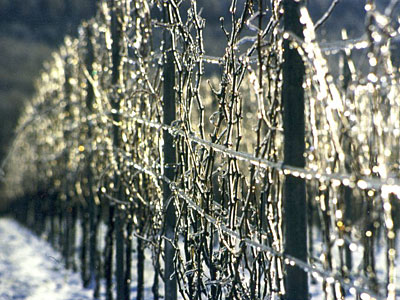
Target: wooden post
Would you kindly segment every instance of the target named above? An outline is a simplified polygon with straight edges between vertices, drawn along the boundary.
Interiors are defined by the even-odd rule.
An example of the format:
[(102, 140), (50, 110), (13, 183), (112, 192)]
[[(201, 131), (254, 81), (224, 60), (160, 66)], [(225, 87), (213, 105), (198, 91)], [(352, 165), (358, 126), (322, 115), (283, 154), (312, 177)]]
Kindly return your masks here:
[[(117, 167), (119, 171), (121, 169), (120, 156), (119, 150), (121, 142), (120, 141), (120, 129), (118, 125), (120, 121), (120, 117), (119, 113), (120, 107), (120, 102), (122, 83), (122, 70), (123, 64), (121, 54), (122, 47), (121, 46), (123, 30), (119, 14), (120, 10), (118, 6), (118, 1), (113, 0), (111, 10), (111, 25), (112, 47), (112, 85), (114, 89), (114, 93), (112, 95), (111, 104), (114, 111), (113, 114), (113, 145), (117, 162)], [(125, 300), (130, 297), (124, 293), (130, 289), (126, 289), (125, 274), (125, 249), (124, 226), (124, 213), (119, 204), (115, 204), (115, 228), (116, 250), (116, 278), (117, 300)], [(123, 194), (122, 191), (120, 176), (116, 171), (114, 177), (114, 187), (116, 190), (116, 198), (121, 199)]]
[(81, 210), (81, 228), (82, 232), (81, 245), (80, 253), (81, 271), (81, 276), (84, 288), (88, 287), (89, 283), (88, 272), (88, 238), (89, 240), (88, 215), (86, 209), (83, 205), (80, 206)]
[[(91, 167), (91, 163), (93, 159), (93, 152), (89, 150), (87, 154), (86, 169), (87, 184), (89, 191), (87, 202), (88, 202), (89, 212), (89, 272), (90, 284), (94, 289), (94, 298), (99, 298), (99, 291), (98, 280), (96, 280), (100, 268), (99, 263), (97, 244), (98, 240), (98, 235), (99, 217), (100, 209), (96, 206), (95, 194), (93, 190), (93, 172)], [(85, 59), (85, 63), (88, 73), (93, 76), (94, 51), (93, 44), (93, 34), (91, 24), (86, 24), (86, 49), (87, 51)], [(94, 104), (95, 96), (94, 89), (91, 80), (87, 79), (86, 81), (87, 87), (86, 103), (87, 113), (92, 114), (94, 109), (93, 104)], [(89, 140), (93, 138), (93, 125), (88, 117), (87, 124), (87, 136)]]
[[(284, 40), (284, 53), (283, 76), (282, 98), (284, 111), (283, 121), (284, 127), (284, 164), (304, 168), (305, 164), (304, 152), (305, 150), (305, 128), (304, 105), (304, 91), (302, 86), (305, 72), (305, 68), (302, 59), (297, 50), (290, 47), (290, 39)], [(305, 180), (288, 174), (285, 180), (284, 191), (284, 230), (285, 236), (284, 251), (286, 255), (290, 255), (303, 261), (307, 261), (307, 230)], [(286, 299), (295, 300), (299, 300), (308, 299), (308, 277), (306, 272), (297, 266), (286, 265)], [(284, 30), (294, 34), (300, 38), (303, 38), (303, 27), (300, 22), (300, 6), (303, 5), (303, 1), (288, 0), (283, 0), (284, 14)]]
[(113, 300), (113, 267), (114, 249), (113, 245), (114, 227), (114, 205), (108, 205), (108, 218), (107, 231), (105, 240), (104, 259), (104, 269), (106, 285), (106, 300)]
[[(174, 275), (174, 259), (175, 251), (173, 246), (170, 241), (174, 240), (176, 220), (174, 201), (171, 200), (172, 194), (169, 183), (164, 182), (163, 190), (164, 194), (165, 226), (165, 236), (167, 239), (164, 244), (165, 264), (164, 276), (165, 280), (165, 293), (164, 298), (170, 300), (177, 300), (177, 283)], [(172, 38), (169, 32), (165, 30), (164, 35), (164, 49), (163, 88), (163, 103), (164, 123), (170, 125), (176, 119), (175, 96), (175, 73), (174, 56), (172, 48)], [(174, 168), (176, 161), (176, 154), (173, 145), (173, 138), (170, 133), (164, 130), (164, 147), (163, 151), (164, 155), (164, 175), (170, 180), (174, 179)], [(165, 23), (168, 19), (168, 6), (164, 6)]]
[[(72, 228), (71, 227), (72, 200), (69, 189), (70, 187), (68, 175), (67, 175), (63, 184), (65, 198), (63, 197), (61, 201), (61, 205), (62, 215), (64, 215), (64, 219), (61, 223), (63, 228), (63, 241), (62, 246), (66, 269), (70, 269), (71, 249), (71, 245), (72, 241), (70, 241), (71, 233)], [(70, 83), (71, 73), (71, 66), (67, 63), (64, 67), (64, 74), (65, 78), (64, 87), (64, 97), (66, 104), (64, 111), (66, 116), (65, 122), (68, 126), (71, 121), (72, 117), (71, 107), (72, 105), (71, 101), (72, 87)], [(64, 159), (63, 164), (64, 164), (63, 168), (68, 171), (69, 151), (68, 146), (63, 156)], [(64, 137), (64, 141), (68, 142), (70, 138), (70, 133), (68, 127), (63, 133)]]

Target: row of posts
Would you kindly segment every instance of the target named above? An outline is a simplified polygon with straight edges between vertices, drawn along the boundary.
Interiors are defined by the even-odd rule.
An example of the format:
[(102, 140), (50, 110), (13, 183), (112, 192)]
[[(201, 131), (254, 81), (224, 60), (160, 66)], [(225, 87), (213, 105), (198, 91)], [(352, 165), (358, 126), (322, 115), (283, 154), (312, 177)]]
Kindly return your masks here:
[[(110, 204), (108, 225), (112, 228), (115, 220), (116, 254), (116, 282), (117, 300), (129, 300), (130, 275), (125, 275), (130, 273), (131, 249), (131, 244), (127, 244), (125, 240), (131, 240), (130, 238), (125, 239), (124, 228), (123, 213), (119, 206)], [(174, 240), (176, 220), (174, 202), (170, 200), (173, 196), (169, 184), (164, 181), (163, 194), (164, 199), (165, 221), (164, 234), (165, 238), (164, 251), (164, 261), (165, 299), (177, 300), (177, 285), (175, 275), (174, 262), (175, 250), (171, 242)], [(163, 108), (164, 123), (170, 125), (176, 119), (175, 104), (175, 70), (174, 57), (172, 47), (172, 34), (166, 29), (164, 33)], [(123, 78), (122, 74), (123, 62), (121, 58), (122, 25), (118, 16), (118, 8), (113, 0), (111, 23), (112, 47), (112, 87), (123, 87)], [(163, 175), (173, 182), (175, 173), (176, 154), (173, 145), (173, 137), (164, 131), (164, 147), (163, 151), (164, 157), (164, 164)], [(138, 286), (137, 299), (142, 299), (143, 295), (144, 271), (143, 273), (143, 249), (138, 249), (138, 254), (142, 256), (138, 261), (141, 266), (138, 271)], [(118, 126), (119, 121), (119, 113), (113, 113), (113, 143), (114, 149), (120, 149), (120, 130)], [(120, 100), (123, 95), (123, 89), (117, 88), (118, 92), (113, 94), (116, 98), (113, 99), (111, 104), (114, 112), (119, 112), (120, 108)], [(114, 178), (115, 186), (117, 187), (116, 198), (122, 199), (123, 194), (119, 177), (116, 171)], [(112, 280), (112, 264), (106, 274), (107, 290), (111, 292)], [(164, 4), (164, 21), (168, 23), (168, 6)], [(120, 162), (119, 153), (117, 150), (115, 154), (117, 159), (118, 169), (121, 169)], [(112, 260), (113, 253), (111, 245), (109, 261)], [(112, 294), (107, 294), (107, 299), (112, 300)], [(158, 299), (158, 292), (153, 296)]]
[[(284, 164), (304, 168), (304, 93), (302, 85), (304, 77), (304, 66), (301, 58), (296, 49), (291, 48), (287, 39), (284, 43), (283, 85), (282, 98), (284, 110)], [(131, 241), (132, 223), (126, 224), (123, 211), (119, 204), (108, 202), (107, 208), (108, 224), (104, 257), (104, 273), (106, 285), (106, 300), (113, 300), (113, 258), (116, 257), (115, 273), (116, 293), (116, 300), (130, 300), (131, 262), (132, 245)], [(81, 269), (84, 286), (94, 285), (94, 298), (99, 298), (101, 258), (97, 248), (101, 209), (95, 202), (96, 195), (93, 190), (92, 173), (90, 166), (93, 156), (89, 154), (86, 164), (88, 209), (81, 209), (83, 240), (81, 254)], [(307, 262), (307, 253), (306, 200), (304, 179), (293, 177), (289, 175), (286, 179), (284, 191), (285, 253)], [(171, 242), (175, 239), (176, 218), (173, 197), (169, 184), (165, 182), (163, 187), (165, 219), (164, 228), (164, 299), (177, 300), (177, 286), (174, 263), (175, 250)], [(123, 60), (121, 56), (123, 37), (123, 28), (118, 15), (118, 6), (115, 1), (111, 1), (112, 69), (112, 86), (117, 87), (110, 102), (114, 112), (119, 112), (123, 90), (119, 88), (124, 86), (122, 79)], [(175, 67), (171, 33), (165, 29), (164, 36), (163, 99), (163, 109), (164, 123), (170, 125), (176, 119), (175, 104)], [(286, 300), (308, 299), (308, 274), (298, 266), (286, 268)], [(298, 37), (303, 38), (302, 27), (299, 21), (299, 9), (302, 1), (283, 0), (285, 13), (284, 22), (285, 31), (294, 32)], [(163, 176), (174, 182), (176, 158), (173, 138), (168, 132), (164, 132), (164, 163)], [(138, 279), (137, 300), (143, 299), (144, 268), (143, 264), (144, 256), (142, 246), (138, 238)], [(121, 145), (118, 113), (113, 113), (113, 143), (118, 169), (122, 168), (118, 150)], [(87, 55), (85, 64), (90, 75), (93, 71), (94, 55), (93, 34), (87, 25)], [(87, 85), (86, 108), (93, 113), (94, 93), (92, 83), (88, 80)], [(123, 193), (119, 176), (116, 170), (114, 177), (114, 197), (123, 200)], [(72, 228), (76, 221), (77, 211), (73, 208), (68, 213), (66, 228)], [(71, 250), (66, 241), (63, 251), (68, 268)], [(168, 23), (168, 5), (164, 5), (164, 22)], [(89, 139), (93, 137), (93, 129), (89, 123), (87, 135)], [(154, 292), (154, 299), (158, 299), (158, 292)], [(74, 239), (73, 232), (66, 235)], [(68, 85), (66, 91), (68, 97)], [(115, 246), (113, 242), (115, 235)]]

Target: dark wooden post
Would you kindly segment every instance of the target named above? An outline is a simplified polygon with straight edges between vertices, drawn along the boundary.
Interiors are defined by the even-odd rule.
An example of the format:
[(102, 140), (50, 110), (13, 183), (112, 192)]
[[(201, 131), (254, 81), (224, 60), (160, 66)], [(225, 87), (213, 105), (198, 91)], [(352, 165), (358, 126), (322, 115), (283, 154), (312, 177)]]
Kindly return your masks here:
[[(121, 22), (121, 12), (117, 1), (113, 0), (111, 8), (111, 25), (112, 47), (112, 84), (114, 91), (112, 95), (111, 103), (113, 110), (113, 142), (114, 152), (117, 162), (117, 167), (119, 171), (121, 168), (121, 156), (119, 151), (121, 143), (120, 140), (120, 129), (118, 125), (120, 121), (120, 117), (119, 113), (122, 94), (122, 74), (123, 62), (121, 57), (123, 28)], [(116, 251), (116, 278), (117, 300), (125, 300), (130, 297), (124, 294), (130, 289), (126, 289), (125, 274), (125, 248), (124, 225), (124, 212), (119, 204), (115, 204), (115, 229)], [(115, 197), (121, 199), (123, 194), (122, 192), (121, 179), (119, 174), (115, 171), (114, 178)]]
[[(177, 300), (177, 286), (176, 277), (173, 275), (174, 271), (174, 259), (175, 251), (173, 246), (170, 241), (174, 241), (176, 219), (174, 201), (171, 200), (172, 194), (169, 183), (164, 182), (164, 210), (166, 211), (165, 218), (165, 236), (167, 239), (164, 244), (165, 264), (165, 272), (164, 276), (165, 280), (165, 299), (172, 300)], [(163, 88), (163, 103), (164, 123), (170, 125), (174, 121), (176, 116), (175, 99), (175, 92), (174, 88), (175, 84), (175, 75), (174, 56), (172, 48), (172, 37), (168, 31), (164, 31), (164, 49)], [(176, 154), (173, 145), (173, 138), (170, 133), (164, 131), (164, 147), (163, 151), (164, 155), (164, 174), (169, 180), (173, 180), (176, 160)], [(164, 6), (165, 23), (168, 19), (168, 6)]]
[[(72, 241), (70, 240), (72, 227), (71, 229), (72, 217), (71, 215), (72, 211), (72, 198), (69, 191), (70, 187), (70, 181), (67, 174), (65, 178), (63, 185), (64, 191), (63, 190), (64, 195), (60, 202), (62, 206), (60, 216), (64, 216), (64, 220), (59, 224), (62, 224), (63, 232), (63, 237), (59, 238), (64, 240), (62, 244), (61, 242), (66, 268), (70, 269), (71, 253), (72, 248), (71, 245)], [(71, 67), (68, 63), (68, 58), (67, 62), (64, 68), (64, 74), (65, 78), (64, 87), (64, 98), (66, 102), (64, 112), (66, 117), (65, 122), (67, 126), (70, 124), (72, 117), (71, 107), (72, 105), (71, 101), (72, 87), (70, 83), (71, 73)], [(63, 162), (65, 171), (68, 171), (69, 149), (67, 148), (64, 153), (63, 158)], [(63, 132), (65, 142), (68, 143), (70, 139), (71, 134), (68, 127)]]
[[(304, 91), (302, 86), (305, 72), (305, 68), (302, 59), (297, 50), (290, 47), (290, 39), (284, 40), (284, 53), (283, 76), (282, 98), (284, 110), (283, 125), (284, 123), (284, 164), (304, 168), (305, 164), (304, 152), (305, 150), (305, 128), (304, 105)], [(284, 193), (284, 229), (285, 237), (284, 250), (285, 254), (293, 256), (307, 262), (307, 229), (305, 180), (288, 174), (285, 180)], [(300, 300), (308, 299), (308, 277), (306, 272), (297, 266), (286, 265), (286, 299), (295, 300)], [(283, 0), (284, 14), (284, 27), (285, 31), (295, 34), (298, 38), (303, 38), (303, 27), (300, 22), (300, 7), (303, 1), (287, 0)]]

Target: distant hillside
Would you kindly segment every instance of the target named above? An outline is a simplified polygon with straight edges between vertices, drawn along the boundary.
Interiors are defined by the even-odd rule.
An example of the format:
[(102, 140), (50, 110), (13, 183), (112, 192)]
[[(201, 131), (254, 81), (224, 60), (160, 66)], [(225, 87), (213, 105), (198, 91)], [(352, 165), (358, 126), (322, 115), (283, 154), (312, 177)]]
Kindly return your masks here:
[(58, 43), (63, 40), (63, 35), (74, 33), (78, 24), (84, 19), (91, 17), (94, 13), (97, 0), (0, 0), (0, 30), (1, 34), (10, 35), (20, 39), (25, 39), (38, 40), (51, 44)]
[(38, 75), (44, 61), (49, 58), (50, 53), (63, 41), (66, 34), (75, 34), (78, 26), (82, 19), (90, 18), (95, 12), (95, 6), (96, 0), (0, 0), (0, 121), (0, 162), (6, 152), (19, 114), (26, 100), (32, 97), (34, 90), (34, 80)]

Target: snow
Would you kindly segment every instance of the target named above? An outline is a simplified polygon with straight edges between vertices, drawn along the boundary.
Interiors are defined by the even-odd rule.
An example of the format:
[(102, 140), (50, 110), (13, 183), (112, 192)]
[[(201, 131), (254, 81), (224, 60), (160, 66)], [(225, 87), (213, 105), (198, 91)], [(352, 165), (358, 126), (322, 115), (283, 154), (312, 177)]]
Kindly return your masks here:
[[(60, 254), (51, 247), (45, 240), (38, 237), (33, 234), (26, 228), (16, 222), (15, 220), (7, 218), (0, 218), (0, 300), (92, 300), (93, 290), (83, 288), (80, 276), (79, 274), (65, 269)], [(147, 259), (145, 261), (145, 280), (144, 293), (145, 299), (152, 299), (151, 287), (154, 275), (150, 260), (150, 253), (146, 252)], [(136, 262), (136, 252), (133, 253), (132, 270), (131, 299), (135, 299), (137, 290), (135, 285), (137, 281)], [(310, 283), (310, 293), (313, 299), (323, 299), (323, 294), (320, 283)], [(378, 269), (378, 275), (381, 280), (385, 277), (384, 262), (384, 251), (378, 251), (377, 259), (379, 260)], [(104, 299), (104, 284), (101, 290), (101, 299)], [(355, 299), (349, 295), (345, 299)], [(363, 257), (360, 249), (359, 257)]]
[(86, 300), (92, 299), (92, 290), (83, 288), (79, 274), (73, 272), (65, 269), (61, 261), (60, 254), (53, 250), (49, 244), (35, 236), (27, 229), (23, 227), (13, 220), (5, 218), (0, 218), (0, 300), (7, 300)]
[[(80, 274), (65, 269), (60, 254), (56, 251), (43, 239), (41, 239), (33, 234), (26, 228), (16, 222), (15, 220), (7, 218), (0, 218), (0, 300), (91, 300), (93, 292), (91, 289), (83, 289)], [(150, 259), (146, 259), (145, 266), (145, 299), (152, 299), (151, 286), (154, 275), (150, 262)], [(135, 283), (137, 279), (137, 272), (132, 271), (133, 278), (131, 287), (132, 299), (136, 296), (136, 291)], [(134, 270), (136, 263), (136, 252), (133, 256), (132, 269)], [(104, 299), (104, 287), (102, 287), (102, 295), (101, 299)], [(147, 252), (145, 256), (149, 257), (151, 255)], [(315, 290), (313, 294), (319, 293)]]
[[(65, 269), (60, 253), (53, 249), (49, 243), (33, 234), (31, 231), (14, 220), (10, 218), (0, 218), (0, 300), (93, 300), (93, 290), (83, 288), (80, 274)], [(144, 299), (153, 299), (153, 295), (151, 289), (153, 283), (154, 273), (151, 263), (149, 251), (145, 251), (146, 260), (145, 265)], [(137, 292), (137, 273), (135, 269), (137, 264), (137, 254), (133, 250), (132, 261), (132, 271), (131, 298), (135, 299)], [(100, 290), (100, 299), (105, 299), (104, 281)], [(163, 288), (162, 282), (160, 282), (160, 289)], [(102, 233), (104, 236), (105, 230), (103, 227)], [(77, 235), (80, 236), (79, 230)]]

